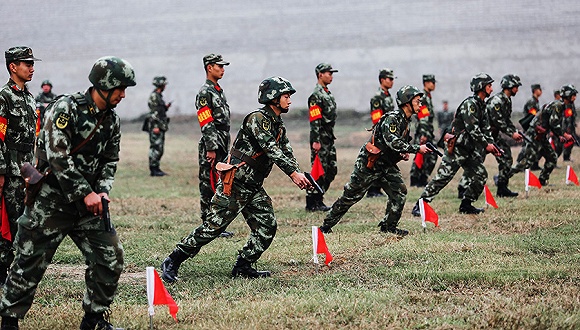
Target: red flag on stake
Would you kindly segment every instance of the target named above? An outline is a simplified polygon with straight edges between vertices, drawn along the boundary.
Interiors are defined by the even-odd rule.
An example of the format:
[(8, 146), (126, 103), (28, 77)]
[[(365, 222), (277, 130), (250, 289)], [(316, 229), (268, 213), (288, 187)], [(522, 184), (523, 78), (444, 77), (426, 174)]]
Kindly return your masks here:
[(10, 223), (8, 217), (4, 196), (1, 197), (0, 208), (1, 208), (0, 213), (0, 230), (2, 238), (3, 238), (9, 241), (12, 241), (11, 231), (10, 230)]
[(538, 178), (528, 169), (526, 169), (525, 172), (525, 191), (527, 192), (529, 191), (529, 187), (532, 186), (539, 188), (543, 187), (542, 186)]
[(485, 197), (485, 203), (497, 209), (498, 207), (498, 206), (492, 194), (487, 185), (484, 185)]
[(567, 166), (566, 175), (566, 184), (573, 183), (578, 186), (580, 183), (577, 176), (574, 171), (570, 165)]
[(316, 154), (315, 157), (313, 164), (312, 163), (311, 176), (312, 176), (314, 180), (318, 180), (320, 177), (324, 175), (324, 170), (318, 154)]
[(325, 254), (325, 264), (328, 265), (333, 260), (333, 256), (330, 253), (326, 244), (322, 231), (316, 226), (312, 226), (313, 251), (313, 259), (315, 264), (319, 264), (318, 258), (318, 254), (323, 253)]
[(426, 222), (430, 222), (434, 223), (435, 226), (438, 227), (438, 221), (439, 219), (437, 214), (429, 204), (421, 198), (420, 200), (419, 198), (419, 207), (422, 221), (422, 225), (425, 229), (426, 227)]
[(153, 315), (155, 314), (153, 306), (156, 305), (167, 305), (169, 308), (169, 312), (175, 320), (177, 322), (178, 322), (176, 314), (177, 314), (179, 308), (165, 287), (159, 275), (156, 270), (152, 267), (146, 267), (147, 287), (147, 295), (149, 306), (148, 310), (151, 320)]
[(424, 162), (424, 158), (422, 153), (417, 152), (414, 159), (414, 162), (417, 167), (417, 168), (422, 169), (423, 164)]

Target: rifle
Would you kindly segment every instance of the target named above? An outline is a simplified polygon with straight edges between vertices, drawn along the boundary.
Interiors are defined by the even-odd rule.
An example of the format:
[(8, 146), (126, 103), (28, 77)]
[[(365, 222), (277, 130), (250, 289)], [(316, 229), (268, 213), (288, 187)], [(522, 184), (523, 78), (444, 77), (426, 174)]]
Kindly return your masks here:
[(324, 194), (324, 189), (322, 189), (314, 179), (310, 173), (306, 172), (304, 174), (311, 184), (312, 188), (318, 192), (320, 194)]
[(569, 134), (571, 134), (573, 139), (574, 139), (574, 143), (575, 145), (580, 147), (580, 137), (575, 133), (577, 132), (573, 131)]
[(430, 142), (426, 142), (426, 146), (430, 149), (437, 155), (440, 157), (441, 157), (445, 156), (437, 149), (437, 147)]
[(105, 231), (109, 232), (113, 231), (109, 210), (109, 201), (103, 196), (101, 197), (102, 207), (102, 214), (101, 216), (105, 226)]
[(492, 143), (495, 148), (499, 151), (500, 155), (503, 155), (505, 153), (503, 149), (502, 149), (494, 142)]
[(531, 144), (532, 143), (534, 142), (526, 135), (522, 132), (521, 131), (517, 131), (523, 138), (526, 142)]

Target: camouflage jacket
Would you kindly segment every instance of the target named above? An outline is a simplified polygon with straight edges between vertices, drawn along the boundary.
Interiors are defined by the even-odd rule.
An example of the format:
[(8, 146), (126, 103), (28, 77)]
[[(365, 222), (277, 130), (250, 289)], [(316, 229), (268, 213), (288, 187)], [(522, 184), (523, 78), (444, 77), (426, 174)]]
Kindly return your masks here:
[[(536, 137), (539, 135), (547, 136), (551, 131), (557, 136), (563, 135), (562, 120), (565, 104), (560, 100), (555, 100), (546, 105), (543, 109), (539, 111), (531, 122), (526, 134), (531, 137)], [(545, 130), (544, 132), (541, 128)]]
[(334, 132), (334, 128), (337, 115), (337, 109), (334, 97), (328, 89), (317, 84), (308, 100), (309, 107), (310, 127), (310, 145), (313, 142), (321, 142), (323, 138), (335, 139)]
[(34, 98), (25, 85), (24, 90), (20, 90), (13, 80), (11, 78), (0, 90), (0, 175), (13, 176), (20, 176), (20, 168), (23, 163), (28, 162), (32, 162), (33, 156), (37, 117)]
[(395, 109), (393, 99), (390, 93), (386, 92), (381, 88), (379, 88), (375, 95), (371, 98), (370, 103), (370, 111), (372, 123), (375, 124), (379, 121), (382, 115)]
[[(238, 164), (246, 160), (246, 164), (240, 167), (235, 174), (235, 179), (254, 189), (262, 186), (264, 178), (268, 176), (275, 163), (285, 174), (289, 175), (296, 171), (300, 171), (298, 163), (293, 154), (293, 151), (287, 136), (285, 127), (281, 117), (276, 115), (269, 106), (267, 106), (252, 112), (245, 117), (237, 136), (232, 146), (230, 164)], [(235, 155), (234, 150), (241, 152), (244, 156)], [(253, 157), (254, 161), (248, 161), (248, 157)]]
[(36, 107), (42, 111), (45, 109), (48, 104), (49, 103), (56, 99), (57, 95), (51, 92), (47, 93), (41, 92), (36, 96), (35, 100), (36, 102)]
[(150, 108), (149, 119), (150, 127), (149, 131), (155, 128), (158, 128), (162, 131), (168, 131), (168, 124), (169, 120), (166, 114), (168, 108), (164, 102), (162, 94), (154, 90), (150, 95), (148, 102), (149, 110)]
[(524, 115), (522, 119), (518, 120), (521, 125), (524, 131), (528, 129), (530, 123), (540, 109), (540, 105), (538, 99), (534, 97), (533, 97), (525, 103), (523, 110)]
[(453, 121), (454, 113), (449, 111), (445, 111), (441, 110), (443, 111), (437, 112), (437, 120), (439, 128), (442, 131), (446, 129), (450, 129)]
[(456, 146), (460, 147), (467, 151), (474, 151), (483, 154), (485, 147), (489, 144), (494, 142), (490, 129), (489, 118), (487, 114), (485, 102), (475, 95), (465, 99), (459, 106), (454, 117), (452, 128), (457, 136)]
[(434, 140), (434, 128), (433, 124), (434, 118), (434, 112), (432, 100), (430, 93), (424, 90), (424, 93), (421, 99), (422, 106), (418, 115), (418, 123), (417, 128), (415, 134), (415, 142), (419, 144), (419, 138), (424, 135), (429, 140)]
[(563, 118), (562, 127), (565, 132), (570, 133), (575, 132), (576, 122), (576, 111), (574, 103), (571, 103), (566, 106), (564, 111)]
[(487, 110), (490, 124), (492, 137), (495, 139), (499, 139), (499, 133), (501, 132), (511, 137), (516, 132), (516, 128), (511, 120), (512, 108), (512, 103), (511, 98), (502, 91), (489, 98), (486, 103)]
[[(38, 138), (36, 155), (39, 160), (39, 169), (43, 171), (50, 167), (51, 173), (39, 193), (38, 198), (43, 200), (53, 208), (66, 212), (75, 212), (82, 211), (84, 206), (83, 198), (92, 192), (99, 193), (104, 192), (108, 194), (111, 190), (119, 158), (120, 142), (121, 135), (119, 116), (112, 110), (100, 111), (91, 97), (89, 88), (85, 93), (77, 93), (59, 98), (47, 111), (45, 125)], [(83, 142), (95, 129), (94, 134), (82, 148), (71, 155), (71, 151)], [(81, 209), (77, 208), (78, 204), (82, 204)]]
[(230, 141), (230, 111), (227, 100), (222, 88), (208, 79), (198, 92), (196, 99), (196, 104), (198, 120), (201, 128), (202, 137), (201, 138), (207, 150), (221, 150), (225, 153), (229, 147)]
[[(409, 143), (409, 128), (410, 118), (407, 118), (403, 110), (397, 109), (386, 113), (373, 128), (374, 142), (371, 137), (371, 141), (377, 148), (381, 149), (381, 153), (375, 164), (375, 168), (381, 168), (387, 166), (393, 166), (402, 159), (401, 154), (410, 153), (417, 153), (419, 149), (419, 145)], [(367, 158), (367, 153), (364, 144), (358, 156)]]

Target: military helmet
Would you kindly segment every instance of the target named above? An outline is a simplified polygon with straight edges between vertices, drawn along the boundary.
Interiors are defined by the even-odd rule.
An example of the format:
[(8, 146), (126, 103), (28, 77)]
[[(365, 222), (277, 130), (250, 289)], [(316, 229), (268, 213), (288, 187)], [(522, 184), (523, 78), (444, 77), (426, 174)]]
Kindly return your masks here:
[(273, 76), (262, 81), (259, 86), (258, 95), (258, 102), (262, 104), (267, 104), (274, 100), (278, 98), (282, 95), (287, 93), (292, 94), (296, 92), (296, 91), (288, 80), (282, 77), (278, 76)]
[(511, 74), (506, 74), (502, 79), (500, 84), (503, 89), (509, 89), (514, 87), (518, 87), (522, 85), (519, 76)]
[(123, 59), (113, 56), (106, 56), (98, 59), (93, 66), (89, 75), (89, 79), (93, 86), (101, 90), (110, 90), (122, 86), (135, 86), (136, 84), (134, 70), (130, 63)]
[(573, 95), (577, 95), (578, 92), (574, 85), (570, 84), (569, 84), (561, 87), (560, 93), (563, 98), (569, 98), (573, 96)]
[(483, 89), (489, 84), (493, 83), (494, 81), (492, 77), (487, 74), (482, 72), (483, 73), (479, 73), (473, 77), (472, 78), (470, 83), (470, 87), (471, 91), (475, 93)]
[(153, 78), (153, 80), (152, 84), (157, 87), (161, 87), (167, 85), (167, 80), (165, 76), (157, 76)]
[(398, 90), (396, 95), (397, 99), (397, 104), (400, 106), (407, 103), (411, 102), (413, 98), (417, 96), (418, 95), (423, 97), (424, 93), (414, 86), (409, 85), (405, 85)]
[(51, 82), (49, 81), (51, 80), (43, 80), (41, 84), (41, 87), (45, 85), (49, 85), (52, 89), (53, 86)]

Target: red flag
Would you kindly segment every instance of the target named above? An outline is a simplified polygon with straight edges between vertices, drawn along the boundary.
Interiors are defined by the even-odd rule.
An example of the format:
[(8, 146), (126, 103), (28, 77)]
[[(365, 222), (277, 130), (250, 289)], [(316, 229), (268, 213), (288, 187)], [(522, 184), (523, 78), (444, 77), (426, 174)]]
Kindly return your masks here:
[(316, 180), (317, 180), (324, 175), (324, 170), (318, 154), (316, 154), (315, 157), (313, 164), (312, 163), (311, 175), (315, 181)]
[(417, 168), (421, 169), (423, 165), (424, 161), (424, 158), (422, 153), (417, 152), (414, 159), (414, 162), (417, 167)]
[(484, 185), (485, 197), (485, 203), (497, 209), (498, 207), (498, 206), (492, 194), (487, 185)]
[(568, 184), (571, 182), (578, 186), (580, 183), (577, 176), (574, 171), (570, 165), (567, 166), (566, 177), (566, 184)]
[(313, 226), (312, 227), (313, 251), (313, 257), (314, 263), (318, 264), (318, 254), (323, 253), (325, 254), (325, 264), (328, 265), (333, 260), (333, 256), (330, 253), (327, 246), (322, 232), (319, 227)]
[(153, 305), (167, 305), (169, 308), (169, 312), (177, 323), (177, 313), (179, 308), (165, 287), (160, 277), (156, 270), (152, 267), (147, 267), (147, 294), (149, 305), (149, 313), (151, 316), (154, 315)]
[(528, 169), (526, 169), (525, 182), (526, 191), (529, 191), (529, 187), (532, 186), (539, 188), (543, 187), (542, 186), (538, 178)]
[(0, 230), (2, 238), (3, 238), (9, 241), (12, 241), (12, 237), (10, 229), (10, 224), (7, 213), (5, 199), (2, 195), (0, 207), (1, 208), (0, 213)]
[(419, 198), (419, 206), (422, 222), (422, 226), (426, 228), (426, 222), (429, 222), (434, 223), (435, 226), (438, 227), (438, 221), (439, 219), (437, 214), (431, 206), (425, 201), (421, 198), (420, 200)]

